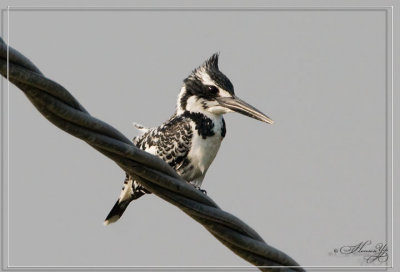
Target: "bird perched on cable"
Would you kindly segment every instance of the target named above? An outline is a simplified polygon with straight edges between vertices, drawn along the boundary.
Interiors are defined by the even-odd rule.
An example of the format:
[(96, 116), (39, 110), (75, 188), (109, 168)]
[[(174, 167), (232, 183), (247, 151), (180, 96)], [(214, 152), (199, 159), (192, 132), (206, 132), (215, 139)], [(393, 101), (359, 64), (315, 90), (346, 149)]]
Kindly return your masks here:
[[(226, 128), (223, 114), (230, 112), (237, 112), (267, 123), (272, 124), (273, 122), (270, 118), (252, 106), (237, 97), (234, 92), (234, 88), (230, 80), (218, 69), (218, 54), (214, 54), (186, 78), (178, 96), (176, 112), (164, 123), (158, 127), (147, 129), (140, 125), (135, 125), (143, 134), (134, 138), (133, 143), (139, 148), (159, 157), (169, 164), (181, 177), (199, 189), (210, 165), (215, 157), (226, 132)], [(116, 221), (121, 217), (130, 202), (149, 192), (130, 176), (127, 173), (120, 196), (103, 223), (107, 225)]]

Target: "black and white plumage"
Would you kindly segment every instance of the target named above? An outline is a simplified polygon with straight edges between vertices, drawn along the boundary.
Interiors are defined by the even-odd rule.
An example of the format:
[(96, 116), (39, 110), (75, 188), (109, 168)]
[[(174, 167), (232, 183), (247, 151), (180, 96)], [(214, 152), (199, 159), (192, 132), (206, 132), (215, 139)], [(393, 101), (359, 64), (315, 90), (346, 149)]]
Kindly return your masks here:
[[(184, 80), (184, 84), (178, 97), (176, 112), (164, 123), (159, 127), (147, 129), (140, 125), (135, 125), (143, 134), (134, 138), (133, 142), (137, 147), (161, 158), (177, 171), (179, 175), (194, 186), (200, 188), (205, 175), (216, 155), (226, 132), (226, 127), (223, 114), (234, 111), (271, 124), (274, 122), (264, 114), (245, 102), (236, 97), (234, 93), (234, 88), (231, 82), (218, 68), (218, 54), (214, 54)], [(127, 174), (122, 191), (117, 201), (105, 220), (105, 225), (117, 221), (122, 215), (130, 202), (149, 192)]]

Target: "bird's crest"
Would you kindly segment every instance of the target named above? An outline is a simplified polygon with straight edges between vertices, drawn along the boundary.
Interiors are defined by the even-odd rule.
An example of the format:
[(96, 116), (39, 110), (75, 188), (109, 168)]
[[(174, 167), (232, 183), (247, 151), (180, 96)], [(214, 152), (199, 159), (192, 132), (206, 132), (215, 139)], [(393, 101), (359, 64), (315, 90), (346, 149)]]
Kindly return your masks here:
[(206, 60), (203, 64), (192, 71), (192, 75), (195, 75), (199, 73), (208, 71), (212, 70), (215, 71), (219, 71), (218, 63), (219, 53), (214, 53), (210, 58)]
[(215, 53), (207, 60), (206, 60), (202, 66), (203, 67), (210, 69), (214, 69), (219, 70), (218, 65), (218, 64), (219, 52)]

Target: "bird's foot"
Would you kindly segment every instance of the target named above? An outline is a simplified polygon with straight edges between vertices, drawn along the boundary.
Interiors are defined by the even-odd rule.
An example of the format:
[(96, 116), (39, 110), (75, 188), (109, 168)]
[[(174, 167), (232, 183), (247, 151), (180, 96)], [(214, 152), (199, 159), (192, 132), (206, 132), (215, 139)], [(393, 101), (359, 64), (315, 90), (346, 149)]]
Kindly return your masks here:
[(199, 187), (194, 187), (197, 189), (206, 195), (207, 195), (207, 191), (203, 189), (202, 189)]

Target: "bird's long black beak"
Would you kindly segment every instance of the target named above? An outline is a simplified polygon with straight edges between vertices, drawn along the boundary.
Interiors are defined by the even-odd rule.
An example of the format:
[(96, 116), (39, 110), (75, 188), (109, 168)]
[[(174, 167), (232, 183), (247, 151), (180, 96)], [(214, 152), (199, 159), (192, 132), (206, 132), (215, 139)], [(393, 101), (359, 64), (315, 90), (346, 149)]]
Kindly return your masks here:
[(272, 125), (274, 121), (271, 119), (266, 115), (260, 111), (244, 101), (235, 96), (231, 97), (220, 97), (216, 98), (217, 102), (222, 106), (224, 107), (253, 118), (267, 123)]

